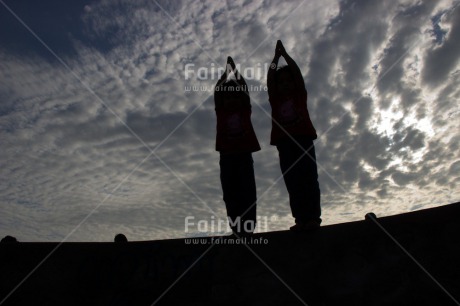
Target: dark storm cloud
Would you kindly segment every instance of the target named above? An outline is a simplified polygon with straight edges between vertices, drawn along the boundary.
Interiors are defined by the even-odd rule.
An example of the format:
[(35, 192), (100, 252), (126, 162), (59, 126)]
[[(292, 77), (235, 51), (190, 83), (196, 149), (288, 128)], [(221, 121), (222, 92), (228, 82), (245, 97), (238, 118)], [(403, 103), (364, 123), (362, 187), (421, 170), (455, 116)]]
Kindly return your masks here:
[(369, 120), (371, 119), (374, 102), (373, 102), (372, 98), (368, 97), (363, 97), (355, 102), (353, 106), (354, 108), (354, 113), (358, 114), (358, 118), (355, 123), (355, 128), (358, 130), (362, 130), (367, 127), (366, 126)]
[(426, 55), (423, 72), (422, 71), (423, 80), (432, 87), (441, 85), (446, 78), (449, 77), (449, 74), (454, 71), (460, 57), (460, 15), (458, 6), (442, 15), (440, 18), (445, 20), (449, 27), (449, 30), (445, 37), (439, 45), (434, 42)]
[(425, 145), (425, 134), (416, 129), (410, 127), (405, 129), (401, 130), (394, 128), (397, 130), (397, 134), (393, 138), (394, 143), (392, 147), (392, 151), (398, 151), (404, 148), (408, 148), (412, 150), (417, 150), (423, 148)]

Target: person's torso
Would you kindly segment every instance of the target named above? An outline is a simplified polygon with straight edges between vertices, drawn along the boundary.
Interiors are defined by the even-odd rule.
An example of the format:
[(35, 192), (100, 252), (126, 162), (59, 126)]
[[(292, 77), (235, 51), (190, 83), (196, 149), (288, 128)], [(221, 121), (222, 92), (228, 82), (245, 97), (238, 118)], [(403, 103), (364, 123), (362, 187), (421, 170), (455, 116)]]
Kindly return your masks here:
[(226, 151), (237, 152), (244, 151), (253, 152), (261, 150), (250, 119), (251, 112), (248, 108), (243, 110), (235, 111), (227, 111), (223, 110), (217, 111), (217, 124), (216, 147), (216, 151)]
[(287, 134), (294, 135), (306, 135), (316, 139), (316, 131), (311, 122), (307, 108), (306, 93), (304, 94), (298, 91), (286, 96), (274, 96), (270, 97), (270, 102), (272, 109), (272, 121), (271, 144), (276, 144), (281, 139), (290, 136)]

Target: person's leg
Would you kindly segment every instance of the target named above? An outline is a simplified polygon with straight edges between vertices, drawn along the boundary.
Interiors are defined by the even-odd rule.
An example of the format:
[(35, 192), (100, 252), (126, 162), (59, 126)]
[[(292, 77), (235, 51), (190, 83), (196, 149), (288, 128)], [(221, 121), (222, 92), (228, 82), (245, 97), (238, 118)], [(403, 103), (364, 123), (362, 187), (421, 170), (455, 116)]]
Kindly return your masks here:
[(239, 214), (238, 203), (238, 188), (236, 184), (238, 179), (238, 172), (236, 171), (234, 159), (232, 155), (226, 154), (220, 154), (220, 176), (223, 194), (223, 198), (227, 211), (227, 215), (232, 223), (235, 221)]
[[(315, 152), (312, 140), (307, 138), (296, 138), (297, 143), (290, 139), (285, 140), (277, 146), (279, 153), (281, 169), (289, 195), (291, 208), (293, 216), (296, 220), (296, 223), (305, 223), (313, 220), (319, 223), (321, 222), (320, 195), (318, 180), (316, 160)], [(304, 154), (306, 150), (307, 154)]]
[(305, 163), (301, 163), (302, 171), (304, 179), (304, 187), (306, 191), (305, 198), (307, 202), (306, 209), (306, 219), (316, 221), (320, 224), (322, 220), (321, 219), (320, 191), (318, 179), (318, 174), (316, 158), (316, 154), (314, 144), (312, 139), (305, 138), (304, 143), (300, 142), (307, 153), (303, 158), (305, 161)]
[(239, 181), (240, 198), (241, 202), (240, 209), (241, 209), (240, 214), (243, 228), (241, 230), (247, 233), (251, 233), (254, 231), (256, 223), (256, 203), (257, 199), (255, 178), (252, 154), (250, 153), (245, 153), (241, 155), (240, 166)]
[(221, 154), (220, 162), (221, 174), (220, 173), (223, 192), (223, 197), (227, 211), (227, 215), (230, 219), (230, 226), (233, 232), (240, 233), (245, 232), (245, 222), (249, 220), (251, 224), (246, 225), (247, 232), (252, 233), (254, 229), (256, 221), (256, 190), (252, 154), (250, 153), (239, 153), (237, 154)]

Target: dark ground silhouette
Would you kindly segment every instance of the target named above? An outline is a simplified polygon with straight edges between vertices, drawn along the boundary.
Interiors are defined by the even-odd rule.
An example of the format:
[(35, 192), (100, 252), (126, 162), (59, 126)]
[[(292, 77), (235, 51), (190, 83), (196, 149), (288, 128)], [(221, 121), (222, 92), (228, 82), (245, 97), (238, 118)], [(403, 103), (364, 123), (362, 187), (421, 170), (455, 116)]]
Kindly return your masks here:
[[(225, 245), (193, 244), (191, 240), (182, 239), (121, 243), (64, 243), (1, 305), (124, 305), (150, 305), (158, 299), (156, 305), (303, 305), (299, 298), (308, 305), (456, 305), (446, 293), (370, 219), (366, 220), (323, 227), (313, 232), (296, 232), (288, 231), (254, 234), (253, 238), (263, 238), (269, 242), (249, 245)], [(457, 267), (460, 248), (460, 202), (436, 208), (376, 219), (455, 299), (460, 300), (460, 271)], [(19, 242), (0, 244), (0, 300), (10, 293), (59, 243), (31, 243)], [(206, 237), (204, 241), (211, 242), (214, 237)]]

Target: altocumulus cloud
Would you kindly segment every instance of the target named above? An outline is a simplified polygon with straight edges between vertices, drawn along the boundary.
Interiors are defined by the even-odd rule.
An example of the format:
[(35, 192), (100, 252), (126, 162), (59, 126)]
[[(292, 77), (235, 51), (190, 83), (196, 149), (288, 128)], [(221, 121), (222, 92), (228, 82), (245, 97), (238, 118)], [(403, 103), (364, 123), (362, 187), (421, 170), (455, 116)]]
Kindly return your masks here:
[[(11, 13), (5, 5), (0, 5), (0, 137), (2, 146), (0, 160), (0, 235), (12, 234), (23, 241), (57, 241), (66, 237), (72, 241), (110, 241), (116, 232), (123, 232), (132, 240), (160, 239), (184, 236), (184, 218), (189, 215), (210, 220), (211, 215), (226, 218), (219, 180), (218, 155), (214, 150), (215, 120), (212, 90), (218, 76), (216, 71), (203, 80), (195, 74), (186, 79), (184, 73), (186, 64), (207, 68), (223, 66), (229, 54), (244, 68), (260, 68), (271, 60), (276, 39), (281, 39), (302, 70), (309, 95), (308, 106), (319, 135), (316, 144), (325, 224), (359, 220), (370, 210), (382, 216), (459, 201), (460, 166), (459, 101), (460, 10), (458, 1), (360, 1), (294, 1), (281, 4), (277, 1), (186, 2), (174, 1), (76, 1), (67, 6), (53, 0), (38, 4), (4, 2), (55, 54), (43, 46)], [(251, 92), (254, 126), (263, 150), (254, 154), (258, 196), (258, 215), (270, 217), (269, 230), (286, 229), (291, 222), (287, 195), (279, 168), (276, 149), (269, 145), (270, 113), (266, 91)], [(248, 82), (254, 86), (265, 86), (265, 74), (264, 70)], [(203, 86), (200, 91), (185, 91), (186, 86)]]

